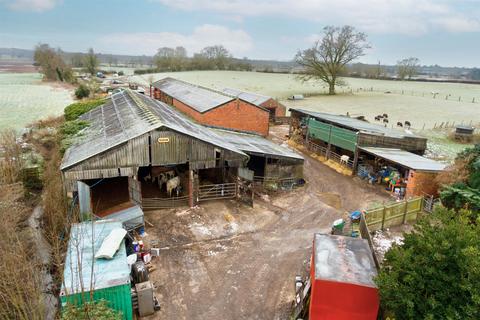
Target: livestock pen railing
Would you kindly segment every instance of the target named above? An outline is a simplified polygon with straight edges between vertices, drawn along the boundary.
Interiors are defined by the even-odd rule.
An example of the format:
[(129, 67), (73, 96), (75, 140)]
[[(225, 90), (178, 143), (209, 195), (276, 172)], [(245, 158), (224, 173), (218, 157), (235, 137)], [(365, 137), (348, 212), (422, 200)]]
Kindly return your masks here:
[(365, 215), (366, 224), (369, 230), (373, 231), (403, 224), (412, 221), (416, 221), (419, 215), (423, 210), (423, 197), (417, 197), (407, 200), (382, 205), (382, 206), (366, 210)]
[(202, 185), (198, 186), (197, 194), (197, 198), (198, 202), (210, 200), (236, 198), (237, 194), (237, 183), (224, 183), (222, 184), (218, 184)]
[(141, 205), (143, 209), (158, 209), (173, 208), (177, 207), (186, 206), (188, 205), (188, 196), (181, 196), (181, 197), (159, 198), (142, 198), (142, 202)]
[(297, 184), (299, 179), (297, 178), (292, 177), (286, 178), (274, 177), (254, 176), (254, 185), (257, 186), (263, 186), (271, 184), (275, 184), (282, 189), (291, 189)]
[(330, 151), (328, 154), (327, 158), (332, 160), (338, 163), (351, 169), (353, 169), (354, 165), (354, 163), (350, 156), (348, 159), (344, 161), (343, 159), (342, 161), (342, 155), (340, 155), (334, 152)]
[(353, 159), (350, 157), (345, 161), (342, 160), (342, 155), (336, 153), (330, 150), (330, 152), (327, 147), (326, 147), (319, 145), (311, 141), (303, 141), (303, 143), (309, 151), (311, 151), (315, 153), (328, 159), (330, 159), (338, 163), (351, 169), (353, 169), (354, 165)]

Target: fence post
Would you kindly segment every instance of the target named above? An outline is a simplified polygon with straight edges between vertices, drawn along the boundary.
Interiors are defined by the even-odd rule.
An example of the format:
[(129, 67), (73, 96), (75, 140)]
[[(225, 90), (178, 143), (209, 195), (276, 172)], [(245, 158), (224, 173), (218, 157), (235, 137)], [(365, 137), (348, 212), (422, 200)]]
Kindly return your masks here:
[(408, 210), (408, 201), (406, 198), (405, 203), (404, 213), (403, 220), (403, 224), (407, 223), (406, 222), (406, 218)]
[(329, 132), (328, 144), (326, 152), (326, 159), (328, 160), (330, 155), (331, 143), (332, 126), (333, 125), (330, 125)]
[(385, 229), (384, 228), (384, 226), (386, 211), (386, 207), (387, 206), (383, 205), (382, 220), (381, 230)]

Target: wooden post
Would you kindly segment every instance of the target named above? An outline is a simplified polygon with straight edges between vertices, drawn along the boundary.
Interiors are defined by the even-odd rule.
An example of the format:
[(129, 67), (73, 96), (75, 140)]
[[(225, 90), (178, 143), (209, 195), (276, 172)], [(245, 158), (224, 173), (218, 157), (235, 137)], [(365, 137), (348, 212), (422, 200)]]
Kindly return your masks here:
[(355, 173), (357, 168), (358, 163), (359, 153), (358, 147), (356, 144), (355, 149), (353, 164), (353, 173)]
[(385, 218), (386, 213), (386, 209), (385, 205), (383, 205), (382, 220), (381, 230), (385, 229), (384, 228)]
[(193, 170), (190, 169), (189, 171), (188, 188), (188, 195), (189, 207), (192, 208), (195, 206), (194, 191), (194, 175)]
[(406, 222), (406, 218), (408, 210), (408, 201), (406, 198), (405, 203), (404, 213), (403, 220), (403, 224), (407, 223)]
[(307, 121), (307, 130), (306, 132), (305, 143), (308, 150), (309, 140), (309, 129), (310, 125), (309, 127), (310, 117)]

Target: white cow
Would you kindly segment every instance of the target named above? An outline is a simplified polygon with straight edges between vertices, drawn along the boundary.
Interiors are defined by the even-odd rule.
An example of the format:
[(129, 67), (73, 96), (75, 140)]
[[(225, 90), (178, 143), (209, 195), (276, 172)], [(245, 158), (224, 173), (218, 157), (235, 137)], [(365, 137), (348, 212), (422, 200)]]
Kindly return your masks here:
[(177, 176), (167, 181), (166, 185), (167, 189), (167, 192), (170, 198), (172, 195), (172, 191), (178, 187), (180, 186), (180, 178)]
[(343, 164), (347, 165), (350, 157), (347, 155), (342, 155), (340, 158), (340, 163)]

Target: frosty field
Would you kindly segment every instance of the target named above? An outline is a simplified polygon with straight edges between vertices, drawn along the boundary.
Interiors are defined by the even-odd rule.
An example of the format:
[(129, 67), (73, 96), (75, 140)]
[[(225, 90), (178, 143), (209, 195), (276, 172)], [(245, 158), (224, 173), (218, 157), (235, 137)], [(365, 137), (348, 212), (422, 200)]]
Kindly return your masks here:
[(41, 82), (41, 75), (37, 73), (0, 73), (0, 130), (9, 127), (16, 129), (20, 129), (32, 121), (52, 115), (57, 115), (61, 114), (65, 106), (72, 102), (71, 92), (65, 89), (51, 86)]
[[(345, 78), (346, 86), (337, 88), (338, 96), (329, 96), (324, 94), (327, 89), (325, 85), (312, 81), (304, 83), (297, 81), (295, 75), (248, 72), (220, 71), (196, 71), (193, 72), (159, 73), (151, 75), (132, 76), (131, 79), (147, 85), (150, 77), (156, 80), (169, 76), (220, 90), (225, 87), (234, 87), (254, 92), (262, 93), (277, 98), (289, 107), (303, 108), (311, 110), (343, 114), (347, 113), (366, 115), (369, 121), (374, 121), (374, 115), (386, 113), (390, 115), (390, 125), (396, 125), (397, 121), (410, 121), (415, 129), (430, 128), (443, 122), (455, 123), (468, 122), (480, 122), (480, 85), (421, 82), (376, 80), (352, 78)], [(299, 101), (290, 101), (285, 98), (294, 94), (303, 94), (307, 96), (305, 100)], [(434, 100), (432, 92), (437, 93)], [(474, 98), (476, 103), (471, 103)]]

